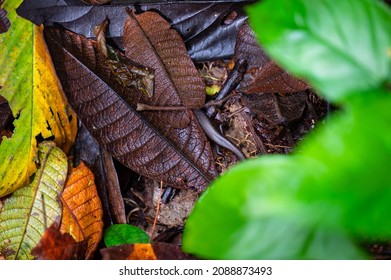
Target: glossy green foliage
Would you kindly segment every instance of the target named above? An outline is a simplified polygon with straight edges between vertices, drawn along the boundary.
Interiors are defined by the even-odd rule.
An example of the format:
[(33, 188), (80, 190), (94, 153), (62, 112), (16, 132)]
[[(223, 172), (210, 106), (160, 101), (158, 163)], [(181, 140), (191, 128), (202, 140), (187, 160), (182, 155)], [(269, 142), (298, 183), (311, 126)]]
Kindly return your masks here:
[(137, 227), (127, 224), (114, 224), (109, 227), (105, 230), (104, 237), (104, 242), (107, 247), (120, 245), (125, 244), (149, 243), (149, 236), (144, 231)]
[(381, 1), (369, 0), (344, 0), (340, 1), (322, 0), (313, 1), (309, 0), (282, 0), (278, 1), (263, 1), (259, 4), (248, 9), (250, 21), (262, 44), (270, 55), (286, 68), (295, 74), (306, 78), (327, 98), (334, 101), (344, 100), (346, 96), (374, 88), (382, 87), (390, 79), (391, 65), (390, 45), (391, 39), (391, 11)]
[[(384, 54), (391, 45), (391, 37), (384, 30), (390, 30), (391, 17), (389, 11), (376, 1), (327, 0), (267, 1), (249, 9), (251, 21), (259, 36), (261, 42), (269, 53), (295, 74), (300, 74), (331, 100), (338, 100), (342, 105), (341, 111), (330, 118), (328, 122), (315, 130), (288, 156), (272, 155), (242, 162), (215, 181), (197, 203), (186, 224), (182, 246), (186, 251), (205, 258), (230, 259), (360, 259), (368, 257), (359, 243), (368, 240), (391, 240), (391, 222), (388, 217), (391, 200), (391, 95), (384, 86), (391, 83), (390, 57)], [(351, 12), (342, 14), (350, 6)]]

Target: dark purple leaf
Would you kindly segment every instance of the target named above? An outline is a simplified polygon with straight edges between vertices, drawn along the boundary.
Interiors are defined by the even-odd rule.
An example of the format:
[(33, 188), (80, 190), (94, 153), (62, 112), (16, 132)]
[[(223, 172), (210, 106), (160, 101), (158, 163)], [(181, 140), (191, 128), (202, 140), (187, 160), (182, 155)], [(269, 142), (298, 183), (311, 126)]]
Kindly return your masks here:
[(4, 1), (2, 0), (0, 2), (0, 34), (3, 33), (7, 32), (10, 26), (10, 22), (8, 18), (7, 17), (7, 11), (1, 7)]
[[(4, 99), (1, 95), (0, 97), (0, 131), (3, 130), (6, 125), (11, 121), (12, 117), (12, 112), (6, 99)], [(1, 89), (1, 85), (0, 87)]]
[(247, 17), (242, 9), (243, 5), (253, 2), (253, 0), (213, 1), (169, 1), (165, 2), (143, 1), (143, 5), (138, 1), (127, 1), (113, 0), (109, 5), (87, 5), (78, 0), (63, 1), (51, 0), (36, 0), (34, 1), (24, 1), (17, 10), (18, 14), (30, 20), (36, 24), (59, 25), (76, 33), (81, 34), (89, 38), (95, 37), (92, 31), (93, 27), (97, 25), (107, 16), (110, 21), (108, 36), (114, 39), (118, 46), (122, 48), (123, 26), (127, 16), (124, 8), (128, 7), (140, 11), (152, 10), (157, 11), (172, 24), (173, 28), (178, 31), (184, 40), (192, 60), (203, 61), (231, 57), (234, 52), (234, 46), (238, 29)]

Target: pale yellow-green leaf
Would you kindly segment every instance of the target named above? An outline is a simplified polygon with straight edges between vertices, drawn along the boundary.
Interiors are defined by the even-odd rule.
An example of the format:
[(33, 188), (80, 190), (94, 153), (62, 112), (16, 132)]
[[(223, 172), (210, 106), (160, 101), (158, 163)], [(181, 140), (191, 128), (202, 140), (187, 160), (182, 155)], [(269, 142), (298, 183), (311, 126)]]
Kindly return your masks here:
[(11, 26), (8, 32), (0, 35), (0, 86), (1, 84), (0, 94), (7, 99), (15, 118), (14, 124), (15, 128), (12, 138), (8, 139), (4, 138), (0, 146), (0, 197), (10, 193), (29, 183), (29, 178), (36, 171), (37, 147), (36, 137), (54, 139), (55, 143), (66, 152), (70, 149), (76, 135), (77, 126), (76, 117), (67, 103), (58, 80), (44, 41), (41, 27), (35, 26), (30, 22), (17, 16), (15, 9), (22, 1), (18, 0), (7, 0), (4, 6), (7, 10), (11, 22)]
[(6, 200), (0, 214), (0, 255), (2, 255), (7, 259), (32, 259), (33, 257), (30, 252), (38, 243), (44, 233), (45, 229), (55, 222), (60, 220), (62, 212), (60, 197), (62, 191), (65, 184), (68, 168), (68, 163), (67, 158), (63, 151), (55, 146), (54, 142), (46, 141), (40, 144), (38, 148), (39, 163), (40, 167), (35, 174), (31, 184), (16, 191)]

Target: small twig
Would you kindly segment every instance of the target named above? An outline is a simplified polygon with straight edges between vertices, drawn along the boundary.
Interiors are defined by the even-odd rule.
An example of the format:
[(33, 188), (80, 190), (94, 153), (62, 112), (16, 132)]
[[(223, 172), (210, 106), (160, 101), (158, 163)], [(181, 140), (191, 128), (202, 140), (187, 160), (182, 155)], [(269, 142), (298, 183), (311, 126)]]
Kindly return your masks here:
[(47, 219), (46, 212), (45, 201), (44, 194), (45, 193), (41, 192), (41, 196), (42, 208), (43, 215), (44, 219), (43, 218), (44, 227), (45, 231), (47, 228)]
[(240, 60), (237, 60), (233, 69), (225, 83), (223, 85), (220, 91), (215, 100), (221, 100), (227, 96), (232, 90), (233, 91), (243, 78), (245, 72), (247, 68), (247, 61), (243, 59), (238, 59)]
[(136, 111), (181, 111), (189, 109), (189, 108), (182, 106), (156, 106), (150, 105), (143, 103), (137, 103)]
[[(159, 196), (157, 203), (156, 212), (152, 228), (151, 230), (149, 243), (151, 243), (151, 241), (153, 238), (154, 233), (156, 228), (157, 221), (160, 209), (161, 200), (161, 196)], [(160, 194), (162, 191), (163, 185), (163, 181), (161, 181), (160, 184)]]

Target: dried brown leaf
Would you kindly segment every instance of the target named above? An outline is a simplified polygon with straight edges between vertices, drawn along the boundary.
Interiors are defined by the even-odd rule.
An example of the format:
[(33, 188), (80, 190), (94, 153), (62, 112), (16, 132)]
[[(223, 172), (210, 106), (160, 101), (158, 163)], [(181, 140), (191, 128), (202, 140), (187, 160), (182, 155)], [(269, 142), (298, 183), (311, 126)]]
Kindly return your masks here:
[(178, 106), (182, 105), (189, 108), (201, 108), (205, 102), (205, 86), (203, 81), (192, 61), (181, 37), (162, 16), (154, 12), (145, 12), (137, 15), (134, 11), (129, 11), (127, 20), (125, 24), (124, 37), (124, 43), (125, 53), (128, 58), (155, 71), (155, 85), (156, 83), (155, 96), (150, 105), (169, 106)]
[(259, 93), (278, 93), (283, 94), (303, 91), (309, 88), (309, 85), (302, 80), (291, 75), (279, 66), (266, 55), (264, 51), (260, 46), (254, 33), (250, 26), (246, 23), (244, 23), (239, 31), (235, 48), (235, 60), (244, 59), (248, 62), (248, 71), (240, 85), (238, 91), (248, 94)]
[(85, 249), (85, 244), (76, 242), (72, 236), (68, 233), (61, 233), (58, 228), (58, 223), (53, 223), (45, 232), (40, 241), (31, 251), (31, 253), (36, 259), (41, 260), (74, 260), (79, 259), (84, 257)]
[[(49, 47), (57, 73), (70, 103), (86, 127), (102, 146), (119, 161), (137, 173), (179, 188), (190, 188), (201, 192), (217, 174), (214, 165), (214, 160), (210, 145), (191, 110), (170, 112), (166, 111), (139, 112), (135, 109), (138, 103), (144, 103), (152, 105), (158, 104), (162, 106), (178, 104), (180, 98), (169, 92), (164, 96), (156, 93), (150, 98), (135, 87), (125, 86), (119, 82), (108, 65), (105, 57), (99, 50), (96, 42), (70, 32), (48, 27), (45, 31), (45, 37)], [(156, 87), (161, 87), (170, 82), (168, 78), (157, 85), (159, 79), (155, 81)], [(130, 61), (118, 53), (122, 61), (132, 65)]]
[(116, 246), (105, 248), (100, 250), (103, 260), (168, 260), (180, 260), (191, 259), (191, 257), (181, 251), (180, 247), (169, 243), (157, 242), (152, 244), (128, 244)]
[(155, 260), (157, 259), (152, 247), (148, 242), (147, 244), (127, 244), (121, 245), (105, 248), (100, 250), (101, 255), (104, 260)]

